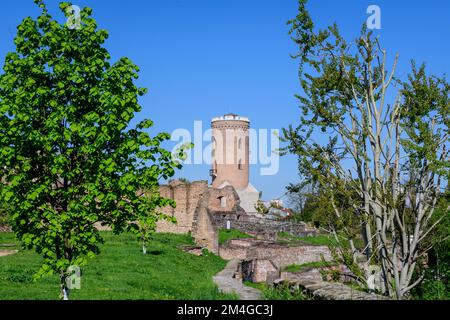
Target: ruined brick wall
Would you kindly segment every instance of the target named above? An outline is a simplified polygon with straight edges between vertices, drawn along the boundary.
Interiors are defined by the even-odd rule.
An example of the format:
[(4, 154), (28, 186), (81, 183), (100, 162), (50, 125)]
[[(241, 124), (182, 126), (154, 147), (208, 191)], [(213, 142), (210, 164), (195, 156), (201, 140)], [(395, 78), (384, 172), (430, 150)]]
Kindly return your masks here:
[(286, 232), (295, 236), (303, 237), (308, 236), (315, 236), (318, 230), (309, 228), (303, 223), (284, 221), (279, 221), (268, 219), (260, 215), (252, 215), (233, 212), (229, 212), (228, 214), (218, 214), (214, 216), (215, 222), (219, 228), (226, 228), (227, 224), (227, 221), (230, 221), (230, 227), (241, 231), (245, 233), (256, 234), (254, 233), (267, 234), (282, 232)]
[(266, 251), (264, 248), (259, 248), (256, 255), (258, 259), (266, 259), (270, 260), (279, 268), (280, 268), (294, 264), (303, 264), (311, 262), (317, 262), (322, 260), (322, 256), (327, 261), (332, 260), (331, 252), (327, 246), (317, 246), (310, 245), (306, 246), (302, 246), (292, 247), (284, 246), (276, 248), (272, 248)]
[(263, 260), (256, 259), (252, 260), (245, 260), (241, 262), (242, 267), (242, 276), (244, 280), (249, 280), (255, 283), (259, 283), (263, 282), (272, 283), (279, 278), (280, 274), (279, 270), (277, 268), (272, 261), (268, 260)]
[(196, 181), (188, 183), (179, 180), (175, 180), (166, 185), (161, 185), (159, 189), (161, 196), (172, 199), (176, 202), (176, 208), (166, 207), (161, 210), (166, 214), (173, 216), (177, 219), (177, 223), (175, 224), (165, 221), (158, 221), (157, 226), (157, 232), (186, 233), (192, 231), (192, 226), (194, 215), (199, 199), (208, 188), (208, 184), (207, 181)]
[(208, 207), (212, 212), (224, 212), (227, 214), (235, 213), (233, 214), (246, 214), (240, 206), (240, 202), (239, 197), (237, 193), (234, 188), (230, 186), (227, 186), (220, 189), (214, 188), (209, 188)]
[(289, 246), (276, 244), (276, 243), (261, 241), (253, 239), (233, 239), (235, 240), (230, 240), (228, 244), (220, 247), (220, 251), (219, 253), (222, 258), (229, 260), (233, 259), (246, 260), (251, 260), (255, 259), (272, 261), (276, 267), (280, 269), (293, 264), (304, 264), (304, 263), (321, 261), (322, 257), (327, 261), (332, 260), (331, 252), (327, 246), (304, 245), (298, 246)]
[(227, 214), (231, 212), (239, 212), (244, 213), (243, 209), (239, 205), (239, 198), (234, 188), (229, 186), (219, 189), (213, 188), (208, 188), (202, 195), (195, 210), (193, 222), (192, 234), (196, 243), (214, 253), (219, 253), (218, 235), (219, 227), (215, 222), (214, 218), (219, 212)]
[(217, 226), (213, 222), (212, 216), (210, 211), (207, 207), (207, 196), (204, 195), (206, 201), (200, 200), (199, 205), (195, 213), (193, 224), (193, 236), (196, 244), (207, 249), (212, 252), (217, 254), (219, 250), (218, 233)]
[[(273, 233), (284, 231), (300, 236), (304, 236), (313, 232), (307, 229), (305, 225), (296, 223), (284, 222), (266, 219), (261, 216), (247, 214), (240, 206), (240, 199), (235, 189), (231, 186), (226, 186), (220, 189), (208, 187), (207, 181), (197, 181), (189, 183), (177, 180), (159, 187), (161, 196), (172, 199), (176, 202), (176, 208), (168, 207), (164, 208), (163, 212), (176, 218), (176, 224), (165, 221), (158, 221), (156, 232), (183, 233), (191, 232), (197, 244), (215, 253), (219, 253), (218, 238), (218, 230), (226, 227), (227, 221), (231, 221), (231, 227), (249, 233), (263, 235)], [(297, 249), (297, 253), (290, 253), (291, 249), (287, 249), (285, 261), (280, 256), (284, 255), (283, 249), (270, 247), (265, 254), (263, 249), (253, 249), (257, 253), (250, 253), (240, 248), (224, 248), (223, 255), (227, 257), (227, 250), (231, 250), (228, 255), (242, 260), (250, 257), (252, 259), (271, 260), (277, 265), (287, 265), (299, 262), (292, 256), (301, 254), (304, 258), (304, 262), (317, 261), (317, 252), (310, 253), (313, 250)], [(310, 254), (311, 258), (307, 259)]]

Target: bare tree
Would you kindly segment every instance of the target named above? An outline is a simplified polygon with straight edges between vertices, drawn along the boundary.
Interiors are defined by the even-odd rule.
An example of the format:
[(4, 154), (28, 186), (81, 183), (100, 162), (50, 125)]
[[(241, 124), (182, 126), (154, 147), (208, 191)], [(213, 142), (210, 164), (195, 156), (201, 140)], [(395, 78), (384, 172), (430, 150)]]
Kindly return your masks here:
[[(449, 179), (448, 131), (449, 117), (449, 85), (445, 80), (426, 76), (424, 65), (417, 69), (413, 62), (412, 73), (404, 83), (395, 77), (398, 55), (393, 60), (389, 71), (387, 52), (381, 47), (379, 39), (363, 26), (361, 34), (354, 42), (347, 42), (340, 34), (336, 24), (316, 33), (313, 23), (305, 6), (306, 1), (300, 0), (298, 16), (290, 22), (292, 39), (298, 44), (300, 64), (299, 73), (303, 94), (298, 96), (302, 111), (299, 126), (285, 129), (283, 140), (290, 144), (282, 151), (298, 154), (300, 172), (306, 179), (318, 183), (328, 195), (336, 218), (345, 221), (339, 227), (348, 235), (352, 259), (343, 259), (355, 269), (357, 252), (344, 218), (350, 204), (353, 215), (358, 217), (364, 232), (365, 250), (370, 263), (380, 265), (383, 277), (383, 293), (402, 300), (422, 278), (412, 281), (419, 260), (429, 248), (420, 245), (440, 220), (430, 223), (437, 200)], [(344, 257), (345, 251), (342, 246), (340, 254)], [(334, 229), (337, 236), (336, 224)]]

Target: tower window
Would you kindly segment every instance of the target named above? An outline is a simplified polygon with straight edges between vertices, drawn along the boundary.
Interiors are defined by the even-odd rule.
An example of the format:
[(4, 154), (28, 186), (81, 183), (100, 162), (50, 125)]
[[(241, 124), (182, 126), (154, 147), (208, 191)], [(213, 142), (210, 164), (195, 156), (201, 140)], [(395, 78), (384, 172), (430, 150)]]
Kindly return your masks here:
[(241, 149), (242, 149), (242, 141), (241, 137), (238, 141), (238, 148)]
[(242, 162), (243, 161), (239, 160), (238, 165), (238, 169), (241, 170), (242, 170)]

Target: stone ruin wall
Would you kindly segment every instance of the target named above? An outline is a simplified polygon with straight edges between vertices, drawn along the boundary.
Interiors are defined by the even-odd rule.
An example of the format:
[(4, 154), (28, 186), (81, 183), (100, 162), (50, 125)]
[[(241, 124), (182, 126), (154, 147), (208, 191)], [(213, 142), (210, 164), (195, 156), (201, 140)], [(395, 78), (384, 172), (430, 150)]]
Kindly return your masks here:
[(252, 260), (245, 260), (241, 262), (242, 277), (244, 281), (246, 280), (250, 281), (254, 283), (260, 283), (265, 282), (269, 284), (273, 283), (277, 279), (280, 277), (280, 271), (272, 261), (268, 260), (261, 260), (256, 259)]
[(331, 252), (327, 246), (309, 245), (291, 246), (281, 245), (270, 243), (266, 245), (263, 243), (252, 243), (258, 240), (248, 239), (234, 239), (229, 241), (227, 245), (221, 246), (219, 254), (224, 259), (228, 260), (232, 259), (247, 260), (270, 260), (279, 269), (281, 269), (292, 264), (296, 264), (300, 265), (305, 263), (321, 261), (323, 256), (324, 260), (328, 261), (332, 260)]
[(176, 180), (166, 185), (161, 185), (159, 188), (161, 196), (167, 198), (173, 199), (176, 203), (176, 207), (174, 208), (167, 206), (162, 211), (166, 214), (174, 217), (178, 220), (176, 224), (166, 221), (158, 221), (156, 232), (181, 233), (188, 233), (192, 231), (194, 215), (199, 199), (208, 188), (208, 181), (195, 181), (190, 183), (186, 183), (181, 181)]
[(239, 205), (239, 198), (234, 188), (230, 186), (219, 189), (213, 188), (209, 188), (201, 197), (194, 214), (193, 227), (193, 236), (197, 244), (206, 248), (212, 252), (218, 254), (219, 252), (219, 245), (218, 240), (219, 226), (215, 223), (214, 218), (219, 212), (226, 212), (224, 213), (236, 212), (245, 213)]
[(271, 220), (267, 219), (263, 215), (248, 214), (240, 206), (240, 199), (235, 189), (231, 186), (226, 186), (221, 189), (209, 187), (207, 181), (197, 181), (189, 183), (177, 180), (159, 187), (161, 196), (172, 199), (176, 202), (176, 208), (164, 207), (163, 212), (176, 218), (177, 224), (165, 221), (158, 221), (156, 232), (187, 233), (191, 232), (197, 245), (204, 247), (226, 259), (237, 258), (243, 260), (255, 259), (262, 260), (270, 260), (279, 268), (295, 263), (300, 264), (319, 260), (322, 253), (327, 260), (330, 255), (327, 247), (311, 246), (290, 247), (274, 245), (259, 245), (249, 248), (233, 245), (236, 240), (232, 240), (231, 244), (219, 249), (218, 242), (218, 233), (220, 228), (226, 229), (229, 220), (232, 228), (267, 239), (275, 240), (278, 232), (284, 231), (299, 236), (314, 235), (316, 231), (308, 228), (303, 224)]
[(300, 237), (311, 236), (316, 236), (317, 230), (312, 228), (308, 228), (305, 223), (297, 223), (286, 221), (280, 221), (268, 219), (259, 214), (241, 214), (233, 212), (228, 213), (218, 214), (214, 216), (215, 223), (221, 228), (226, 228), (227, 224), (227, 221), (230, 221), (230, 227), (241, 231), (245, 233), (254, 234), (261, 234), (266, 236), (266, 238), (276, 238), (277, 233), (282, 232), (286, 232), (292, 235)]
[(253, 282), (265, 282), (271, 284), (277, 279), (279, 279), (283, 269), (288, 266), (294, 264), (300, 265), (311, 262), (317, 262), (322, 260), (330, 261), (332, 258), (329, 248), (325, 246), (305, 245), (287, 246), (268, 241), (253, 239), (232, 239), (219, 248), (219, 254), (222, 258), (227, 260), (236, 259), (240, 261), (240, 268), (237, 272), (245, 280), (249, 280)]
[[(188, 183), (176, 180), (166, 185), (159, 186), (161, 196), (172, 199), (176, 202), (176, 208), (166, 207), (161, 210), (166, 214), (173, 216), (177, 219), (177, 224), (165, 221), (158, 221), (157, 226), (157, 232), (181, 233), (188, 233), (192, 231), (194, 215), (201, 197), (207, 190), (211, 190), (208, 197), (207, 207), (212, 213), (212, 222), (216, 224), (219, 228), (226, 228), (229, 220), (232, 229), (236, 229), (246, 233), (255, 234), (263, 234), (270, 238), (270, 234), (274, 234), (275, 238), (278, 232), (284, 231), (296, 236), (302, 236), (315, 235), (316, 229), (310, 229), (304, 224), (266, 219), (263, 215), (246, 213), (240, 206), (240, 200), (238, 194), (230, 185), (220, 189), (209, 187), (207, 181), (196, 181)], [(222, 202), (219, 198), (225, 198)]]
[(166, 221), (158, 221), (156, 232), (181, 233), (187, 233), (191, 232), (197, 245), (204, 247), (215, 253), (219, 253), (218, 242), (218, 227), (215, 222), (214, 218), (218, 212), (223, 212), (228, 215), (233, 212), (241, 214), (246, 214), (239, 205), (239, 198), (233, 187), (229, 186), (219, 189), (208, 187), (207, 181), (197, 181), (188, 183), (176, 180), (166, 185), (160, 186), (160, 193), (162, 197), (173, 199), (176, 203), (176, 208), (168, 207), (163, 208), (163, 212), (176, 218), (177, 224)]
[(207, 205), (208, 197), (204, 194), (199, 203), (194, 215), (193, 226), (193, 236), (196, 244), (204, 248), (207, 248), (210, 252), (216, 253), (219, 251), (218, 234), (218, 230), (217, 226), (213, 222), (212, 214)]

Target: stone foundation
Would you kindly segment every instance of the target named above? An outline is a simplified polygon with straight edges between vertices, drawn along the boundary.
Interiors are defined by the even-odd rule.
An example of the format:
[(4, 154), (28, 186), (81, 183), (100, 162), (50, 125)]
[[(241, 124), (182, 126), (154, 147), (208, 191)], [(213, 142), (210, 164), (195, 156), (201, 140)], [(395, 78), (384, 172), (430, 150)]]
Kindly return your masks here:
[(307, 227), (305, 223), (297, 222), (281, 221), (269, 219), (260, 214), (253, 214), (233, 212), (228, 212), (227, 214), (217, 215), (214, 216), (215, 223), (221, 228), (226, 228), (228, 220), (229, 221), (231, 228), (239, 230), (245, 233), (254, 234), (264, 234), (266, 239), (276, 240), (276, 234), (280, 232), (285, 232), (298, 237), (313, 236), (317, 235), (317, 230)]
[(305, 263), (321, 261), (323, 256), (324, 261), (331, 261), (332, 259), (331, 252), (327, 246), (321, 246), (307, 245), (293, 246), (281, 245), (268, 241), (252, 239), (233, 239), (228, 242), (227, 245), (220, 247), (219, 254), (223, 259), (229, 260), (233, 259), (246, 260), (270, 260), (279, 271), (283, 268), (292, 264), (296, 264), (300, 265)]
[(274, 265), (272, 261), (265, 259), (256, 259), (250, 260), (242, 261), (242, 276), (244, 280), (248, 280), (254, 283), (258, 283), (263, 282), (271, 283), (280, 277), (280, 273), (278, 268)]

